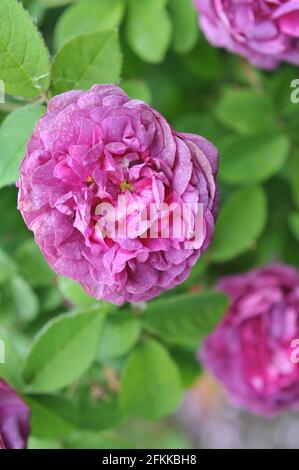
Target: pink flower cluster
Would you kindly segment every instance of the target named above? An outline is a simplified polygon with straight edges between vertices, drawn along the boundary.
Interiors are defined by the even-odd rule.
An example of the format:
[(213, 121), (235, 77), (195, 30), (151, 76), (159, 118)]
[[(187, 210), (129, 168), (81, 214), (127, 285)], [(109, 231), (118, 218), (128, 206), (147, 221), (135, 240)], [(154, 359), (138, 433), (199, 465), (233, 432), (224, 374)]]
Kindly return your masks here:
[(27, 406), (16, 393), (7, 383), (0, 379), (0, 449), (21, 449), (26, 447), (26, 445), (29, 433), (29, 418), (30, 412)]
[(263, 69), (275, 69), (280, 62), (284, 61), (299, 65), (299, 0), (195, 0), (195, 4), (200, 13), (200, 25), (209, 42), (217, 47), (221, 47), (245, 57), (253, 64)]
[(299, 338), (299, 273), (293, 268), (283, 265), (272, 265), (248, 273), (223, 278), (219, 283), (219, 289), (227, 293), (230, 299), (230, 306), (224, 318), (211, 335), (206, 338), (200, 356), (204, 364), (226, 388), (235, 403), (262, 415), (274, 415), (281, 411), (299, 408), (299, 364), (292, 359), (293, 347), (292, 342)]
[[(203, 137), (175, 132), (159, 113), (140, 100), (132, 100), (119, 88), (113, 85), (95, 85), (88, 92), (74, 90), (55, 97), (48, 103), (48, 112), (40, 119), (28, 144), (26, 156), (21, 165), (18, 206), (28, 227), (34, 232), (35, 239), (52, 269), (57, 273), (80, 282), (91, 296), (118, 304), (128, 301), (144, 301), (156, 296), (163, 290), (172, 288), (186, 279), (193, 265), (210, 244), (213, 235), (215, 218), (218, 210), (218, 192), (216, 180), (218, 158), (216, 148)], [(136, 211), (128, 215), (119, 210), (117, 223), (133, 223), (139, 219), (138, 207), (161, 203), (182, 205), (195, 203), (202, 205), (201, 243), (194, 248), (186, 247), (184, 238), (158, 236), (154, 238), (145, 235), (152, 221), (148, 221), (137, 229), (135, 236), (106, 236), (105, 231), (98, 230), (102, 215), (97, 212), (98, 204), (105, 202), (117, 207), (119, 195), (125, 195), (129, 205), (135, 203)]]

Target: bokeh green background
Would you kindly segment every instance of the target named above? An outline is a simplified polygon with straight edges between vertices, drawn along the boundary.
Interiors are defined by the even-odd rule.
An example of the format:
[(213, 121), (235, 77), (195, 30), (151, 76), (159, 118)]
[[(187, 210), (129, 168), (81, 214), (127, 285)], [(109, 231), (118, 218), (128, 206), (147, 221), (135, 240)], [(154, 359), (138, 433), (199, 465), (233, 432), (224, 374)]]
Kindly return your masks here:
[[(276, 71), (268, 73), (255, 69), (242, 59), (211, 47), (199, 31), (196, 12), (190, 0), (28, 0), (23, 3), (40, 31), (54, 61), (51, 72), (40, 79), (44, 90), (21, 92), (5, 78), (8, 92), (5, 103), (0, 105), (0, 307), (0, 339), (5, 340), (7, 364), (0, 366), (0, 374), (20, 391), (32, 409), (32, 431), (29, 447), (87, 447), (104, 448), (127, 447), (191, 447), (192, 436), (187, 435), (171, 415), (179, 406), (185, 389), (195, 384), (202, 372), (195, 356), (201, 340), (215, 325), (225, 310), (226, 300), (212, 289), (219, 276), (250, 269), (276, 260), (299, 266), (299, 104), (291, 101), (292, 81), (298, 77), (298, 69), (284, 64)], [(142, 99), (157, 109), (179, 131), (198, 133), (211, 140), (220, 150), (219, 180), (221, 191), (221, 209), (212, 246), (196, 265), (189, 279), (182, 285), (144, 306), (126, 306), (115, 309), (91, 298), (74, 282), (55, 276), (48, 268), (16, 208), (17, 190), (14, 184), (27, 139), (43, 108), (45, 98), (79, 85), (84, 88), (108, 81), (118, 82), (132, 98)], [(77, 79), (78, 70), (95, 55), (95, 63), (88, 71), (83, 82)], [(62, 344), (69, 344), (69, 331), (73, 331), (77, 343), (64, 354)], [(3, 12), (10, 0), (1, 0)], [(4, 58), (0, 67), (0, 75), (5, 72)], [(50, 369), (49, 375), (40, 373), (42, 368)]]

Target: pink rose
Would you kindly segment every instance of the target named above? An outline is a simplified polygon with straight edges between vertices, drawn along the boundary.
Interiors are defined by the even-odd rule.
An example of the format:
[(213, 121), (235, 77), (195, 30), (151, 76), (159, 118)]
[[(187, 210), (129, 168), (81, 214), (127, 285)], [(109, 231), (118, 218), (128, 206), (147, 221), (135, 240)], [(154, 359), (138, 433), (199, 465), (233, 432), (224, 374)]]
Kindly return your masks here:
[(219, 282), (219, 288), (229, 295), (230, 301), (230, 306), (224, 318), (212, 334), (208, 336), (204, 342), (200, 357), (205, 365), (226, 388), (234, 402), (254, 412), (264, 415), (274, 415), (283, 410), (290, 410), (299, 408), (299, 366), (293, 358), (295, 351), (291, 342), (299, 338), (299, 273), (291, 267), (283, 265), (274, 265), (256, 270), (249, 273), (226, 277)]
[(26, 445), (29, 433), (29, 418), (30, 412), (27, 406), (16, 393), (7, 383), (0, 379), (0, 449), (21, 449), (26, 447)]
[[(218, 206), (218, 192), (216, 178), (218, 161), (216, 148), (203, 137), (175, 132), (160, 114), (142, 101), (129, 99), (121, 89), (113, 85), (96, 85), (88, 92), (76, 90), (65, 93), (54, 98), (48, 103), (48, 112), (38, 123), (27, 147), (27, 153), (21, 165), (18, 206), (28, 227), (34, 232), (35, 238), (49, 264), (55, 272), (80, 282), (91, 296), (118, 304), (128, 301), (144, 301), (156, 296), (163, 290), (173, 288), (187, 278), (193, 265), (211, 243)], [(175, 231), (178, 225), (186, 223), (184, 218), (171, 216), (169, 234), (162, 235), (166, 215), (162, 221), (150, 216), (149, 211), (153, 204), (176, 204), (179, 209), (187, 205), (192, 206), (190, 216), (190, 234), (195, 227), (197, 205), (201, 205), (202, 213), (200, 228), (201, 237), (191, 246), (185, 241), (191, 238)], [(120, 234), (111, 232), (112, 225), (132, 230)], [(155, 238), (149, 232), (155, 224), (157, 229)], [(125, 207), (119, 205), (120, 196), (125, 197)], [(148, 218), (144, 221), (140, 216), (144, 208)], [(102, 210), (106, 203), (108, 210)]]
[(209, 42), (217, 47), (221, 47), (245, 57), (253, 64), (263, 69), (275, 69), (280, 62), (285, 61), (299, 66), (299, 0), (195, 0), (195, 4), (200, 13), (200, 25)]

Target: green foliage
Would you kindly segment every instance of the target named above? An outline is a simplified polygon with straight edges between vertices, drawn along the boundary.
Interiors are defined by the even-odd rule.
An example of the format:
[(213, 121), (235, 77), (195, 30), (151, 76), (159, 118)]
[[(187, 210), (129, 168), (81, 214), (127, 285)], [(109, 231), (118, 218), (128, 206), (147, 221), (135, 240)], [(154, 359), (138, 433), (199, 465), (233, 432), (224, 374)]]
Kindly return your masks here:
[(137, 342), (141, 332), (141, 323), (137, 318), (126, 312), (120, 312), (109, 315), (105, 324), (100, 346), (99, 357), (106, 359), (114, 359), (123, 356), (129, 352)]
[(191, 343), (198, 344), (201, 339), (212, 331), (223, 315), (227, 307), (227, 300), (225, 295), (221, 293), (205, 291), (203, 294), (188, 294), (152, 301), (149, 305), (145, 313), (144, 322), (144, 327), (149, 331), (174, 344), (186, 344)]
[[(13, 386), (17, 388), (21, 387), (22, 379), (21, 381), (22, 365), (21, 356), (19, 352), (16, 348), (11, 334), (4, 328), (0, 326), (0, 339), (2, 343), (0, 345), (1, 360), (0, 364), (0, 378), (3, 379)], [(1, 356), (4, 352), (4, 358)], [(4, 344), (4, 351), (2, 348)], [(4, 362), (1, 361), (4, 359)]]
[(288, 222), (291, 230), (294, 236), (297, 240), (299, 243), (299, 214), (295, 212), (294, 212), (289, 215)]
[(193, 4), (193, 0), (171, 0), (170, 5), (171, 10), (173, 15), (173, 28), (174, 34), (173, 45), (175, 52), (183, 54), (191, 50), (194, 45), (195, 45), (198, 34), (198, 23), (197, 18), (198, 16)]
[(52, 80), (51, 89), (53, 94), (58, 94), (65, 91), (73, 89), (87, 89), (96, 83), (117, 83), (120, 77), (122, 58), (119, 43), (117, 31), (106, 31), (82, 35), (75, 38), (63, 46), (54, 59), (52, 67)]
[(28, 105), (17, 109), (8, 115), (0, 127), (0, 188), (10, 184), (15, 183), (18, 178), (19, 172), (19, 166), (22, 158), (24, 157), (26, 144), (39, 118), (45, 113), (45, 109), (43, 106), (33, 105)]
[(155, 340), (148, 340), (139, 346), (135, 350), (128, 360), (124, 373), (121, 394), (121, 401), (124, 409), (134, 415), (141, 416), (150, 419), (155, 419), (169, 414), (176, 409), (181, 399), (182, 385), (178, 369), (165, 348)]
[(79, 428), (84, 430), (95, 431), (99, 432), (100, 431), (112, 428), (119, 424), (123, 421), (124, 417), (124, 412), (121, 408), (117, 400), (113, 399), (108, 401), (106, 399), (105, 401), (93, 402), (85, 398), (80, 405), (79, 410)]
[(16, 270), (16, 266), (14, 262), (5, 252), (5, 251), (0, 248), (0, 284), (1, 284), (11, 278), (13, 274), (14, 274)]
[(298, 150), (292, 152), (290, 162), (289, 177), (291, 190), (293, 195), (294, 203), (298, 209), (299, 207), (299, 154)]
[(171, 351), (171, 355), (179, 369), (184, 387), (190, 388), (198, 378), (200, 374), (201, 370), (199, 361), (196, 356), (198, 352), (191, 349), (184, 348), (178, 348)]
[(42, 254), (35, 242), (31, 239), (23, 242), (18, 248), (15, 255), (17, 263), (18, 263), (20, 272), (25, 279), (33, 286), (47, 286), (55, 283), (55, 276), (53, 272), (49, 267)]
[(105, 313), (100, 306), (91, 310), (78, 312), (59, 316), (45, 326), (36, 338), (29, 353), (24, 366), (24, 379), (27, 385), (27, 390), (31, 392), (40, 393), (51, 392), (59, 390), (75, 381), (84, 373), (94, 360), (105, 317)]
[(47, 90), (49, 83), (49, 64), (48, 53), (42, 38), (33, 24), (27, 12), (23, 8), (20, 3), (15, 0), (1, 0), (0, 7), (1, 28), (0, 33), (0, 78), (5, 82), (6, 92), (15, 95), (31, 98), (39, 95), (42, 90)]
[(126, 28), (127, 40), (134, 52), (142, 59), (152, 63), (158, 63), (162, 61), (165, 56), (166, 52), (171, 40), (171, 33), (172, 29), (170, 17), (166, 8), (167, 0), (153, 0), (149, 1), (137, 0), (128, 0), (128, 12)]
[(39, 309), (38, 299), (36, 295), (26, 280), (19, 276), (14, 276), (11, 280), (7, 286), (8, 291), (9, 290), (13, 306), (15, 313), (21, 321), (26, 322), (31, 321), (37, 317)]
[(76, 1), (80, 1), (78, 0), (40, 0), (42, 5), (48, 8), (53, 8), (63, 6)]
[(222, 148), (222, 157), (220, 167), (220, 176), (225, 183), (232, 184), (239, 184), (248, 185), (261, 182), (271, 177), (281, 169), (285, 162), (289, 152), (290, 146), (290, 141), (286, 135), (272, 132), (271, 134), (266, 133), (255, 135), (248, 137), (235, 136), (228, 138)]
[(68, 278), (64, 277), (58, 277), (58, 287), (64, 299), (74, 306), (83, 307), (87, 307), (92, 305), (95, 303), (95, 299), (87, 294), (87, 292), (76, 282)]
[(275, 127), (275, 115), (274, 106), (269, 96), (256, 90), (248, 89), (241, 89), (227, 88), (215, 108), (215, 113), (220, 122), (225, 126), (243, 135), (253, 134), (265, 131), (273, 130)]
[(222, 209), (217, 222), (211, 253), (212, 260), (218, 262), (226, 261), (233, 258), (247, 250), (255, 243), (263, 231), (266, 221), (267, 210), (266, 205), (266, 198), (264, 192), (261, 187), (256, 186), (239, 189), (235, 191), (231, 197), (222, 205)]
[(55, 29), (54, 41), (57, 49), (59, 49), (73, 38), (82, 34), (93, 33), (100, 31), (113, 30), (119, 26), (123, 16), (125, 4), (124, 0), (85, 0), (76, 3), (72, 6), (64, 11), (62, 15), (60, 16)]
[(34, 396), (25, 396), (25, 399), (31, 410), (31, 429), (32, 435), (38, 437), (46, 439), (51, 439), (63, 437), (72, 431), (76, 427), (78, 419), (76, 407), (68, 400), (62, 397), (51, 395), (36, 395)]
[[(291, 83), (299, 70), (286, 64), (270, 74), (256, 69), (243, 60), (210, 45), (198, 29), (198, 15), (191, 0), (22, 0), (0, 0), (0, 78), (5, 84), (5, 101), (0, 108), (0, 348), (5, 345), (5, 364), (0, 363), (0, 376), (18, 391), (31, 408), (31, 433), (28, 448), (114, 448), (141, 447), (173, 448), (193, 446), (174, 426), (173, 421), (160, 419), (172, 413), (179, 407), (184, 390), (194, 386), (201, 374), (198, 352), (202, 340), (214, 329), (227, 310), (227, 296), (213, 290), (219, 277), (279, 261), (299, 266), (299, 162), (298, 143), (299, 107), (290, 100)], [(56, 275), (49, 267), (16, 208), (19, 167), (35, 124), (46, 110), (47, 101), (54, 95), (75, 88), (87, 90), (95, 83), (118, 83), (130, 97), (152, 104), (177, 131), (200, 134), (219, 147), (220, 161), (219, 178), (221, 201), (214, 239), (209, 249), (194, 266), (188, 279), (181, 285), (144, 304), (118, 307), (93, 298), (76, 282)]]
[(221, 65), (219, 51), (215, 48), (214, 48), (201, 36), (198, 42), (194, 48), (188, 53), (184, 55), (182, 60), (185, 65), (187, 69), (187, 73), (192, 73), (198, 80), (205, 82), (216, 81), (220, 79), (223, 72), (221, 69)]
[(145, 101), (147, 104), (151, 104), (152, 97), (151, 96), (151, 92), (147, 84), (144, 82), (137, 80), (132, 79), (130, 80), (126, 80), (121, 83), (121, 86), (131, 99), (137, 99)]

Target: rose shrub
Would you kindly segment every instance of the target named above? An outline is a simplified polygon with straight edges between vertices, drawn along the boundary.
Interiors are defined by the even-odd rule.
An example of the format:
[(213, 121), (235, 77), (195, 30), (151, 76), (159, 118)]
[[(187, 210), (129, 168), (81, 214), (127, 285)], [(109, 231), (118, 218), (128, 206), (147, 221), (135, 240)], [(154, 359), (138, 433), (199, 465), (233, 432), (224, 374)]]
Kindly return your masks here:
[(272, 265), (243, 274), (226, 277), (219, 281), (218, 288), (229, 295), (230, 301), (230, 306), (222, 321), (204, 342), (200, 357), (204, 364), (223, 384), (231, 396), (234, 402), (250, 410), (265, 415), (274, 415), (281, 411), (299, 408), (299, 372), (298, 365), (291, 362), (291, 341), (299, 337), (299, 274), (295, 269), (286, 265)]
[[(202, 252), (206, 250), (211, 241), (218, 207), (218, 192), (216, 180), (217, 166), (217, 152), (214, 146), (203, 137), (175, 132), (160, 114), (140, 100), (132, 100), (119, 88), (113, 85), (94, 85), (89, 92), (71, 91), (55, 97), (49, 102), (47, 114), (39, 121), (28, 144), (26, 156), (21, 166), (21, 176), (19, 182), (19, 208), (28, 227), (34, 232), (35, 238), (48, 262), (55, 272), (80, 282), (90, 295), (118, 304), (128, 301), (144, 301), (156, 296), (165, 289), (171, 288), (184, 281)], [(140, 238), (156, 220), (141, 220), (134, 235), (119, 236), (115, 233), (110, 236), (97, 229), (97, 224), (101, 219), (95, 207), (101, 202), (111, 203), (113, 207), (118, 207), (118, 197), (123, 193), (126, 197), (126, 206), (135, 203), (137, 214), (127, 211), (125, 224), (139, 222), (141, 204), (147, 207), (152, 203), (176, 203), (181, 207), (186, 203), (203, 203), (202, 231), (204, 239), (192, 249), (184, 247), (186, 239), (182, 236), (178, 238), (170, 231), (168, 239), (159, 234), (155, 239), (149, 234), (144, 238)], [(121, 223), (124, 213), (120, 210), (117, 214), (117, 224)]]
[(0, 378), (0, 449), (18, 449), (25, 448), (29, 433), (29, 420), (30, 412), (28, 407), (11, 387)]
[(209, 42), (217, 47), (221, 47), (245, 57), (253, 64), (263, 69), (274, 69), (282, 60), (299, 66), (299, 0), (247, 0), (243, 1), (227, 0), (195, 0), (195, 4), (200, 13), (200, 25)]
[[(217, 355), (217, 344), (208, 338), (204, 351), (212, 360), (198, 361), (198, 347), (216, 327), (229, 307), (229, 297), (215, 287), (219, 278), (279, 261), (299, 268), (299, 179), (298, 88), (296, 69), (286, 62), (279, 70), (267, 74), (236, 56), (210, 45), (198, 28), (199, 8), (205, 33), (218, 43), (248, 57), (262, 67), (273, 67), (283, 60), (297, 61), (297, 1), (210, 0), (196, 3), (192, 0), (0, 0), (0, 376), (0, 401), (0, 447), (10, 447), (6, 436), (18, 436), (18, 446), (25, 446), (27, 427), (18, 426), (29, 413), (16, 405), (23, 400), (30, 408), (30, 432), (27, 449), (126, 448), (193, 448), (195, 441), (173, 423), (180, 403), (188, 401), (188, 412), (181, 412), (203, 431), (200, 447), (218, 442), (231, 446), (228, 427), (209, 432), (209, 413), (216, 408), (221, 415), (234, 415), (263, 424), (254, 435), (255, 443), (271, 423), (225, 404), (224, 387), (231, 379), (234, 394), (248, 408), (268, 415), (296, 404), (296, 370), (287, 361), (289, 339), (296, 333), (291, 310), (295, 304), (296, 288), (281, 287), (283, 278), (296, 279), (296, 274), (274, 276), (266, 301), (265, 286), (246, 288), (237, 324), (225, 319), (225, 331), (232, 342), (220, 342), (222, 357)], [(219, 378), (216, 388), (205, 381), (204, 364)], [(262, 349), (256, 372), (244, 367)], [(257, 299), (258, 314), (245, 304), (250, 293)], [(246, 446), (239, 424), (233, 424), (240, 446)], [(271, 362), (272, 344), (281, 352)], [(292, 417), (292, 430), (297, 415), (289, 413), (280, 419)], [(199, 391), (187, 392), (197, 383), (203, 384)], [(247, 341), (242, 356), (235, 354)], [(288, 433), (297, 447), (296, 433)], [(259, 379), (267, 377), (268, 389)], [(155, 204), (159, 213), (150, 214)], [(245, 321), (245, 307), (251, 312)], [(221, 377), (221, 365), (228, 376)], [(200, 414), (196, 403), (200, 397)]]

